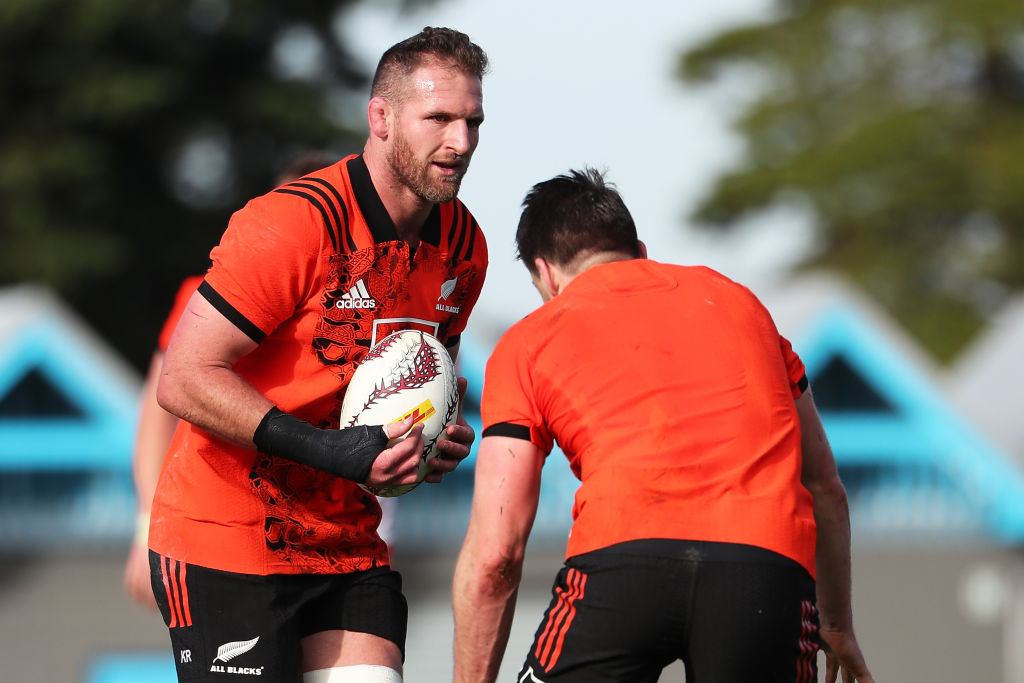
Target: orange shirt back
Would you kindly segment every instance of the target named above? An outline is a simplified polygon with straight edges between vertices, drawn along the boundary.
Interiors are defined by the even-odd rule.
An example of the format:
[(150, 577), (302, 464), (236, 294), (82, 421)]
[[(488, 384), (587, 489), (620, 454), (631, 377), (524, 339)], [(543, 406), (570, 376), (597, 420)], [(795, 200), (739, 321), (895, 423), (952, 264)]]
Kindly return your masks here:
[(794, 400), (805, 389), (804, 367), (756, 297), (745, 288), (708, 268), (675, 266), (639, 259), (599, 265), (581, 273), (558, 295), (512, 327), (499, 342), (487, 366), (482, 406), (484, 433), (526, 437), (547, 454), (557, 440), (581, 484), (576, 494), (567, 557), (630, 540), (657, 538), (741, 543), (769, 549), (799, 562), (814, 576), (815, 529), (811, 495), (801, 484), (800, 428)]

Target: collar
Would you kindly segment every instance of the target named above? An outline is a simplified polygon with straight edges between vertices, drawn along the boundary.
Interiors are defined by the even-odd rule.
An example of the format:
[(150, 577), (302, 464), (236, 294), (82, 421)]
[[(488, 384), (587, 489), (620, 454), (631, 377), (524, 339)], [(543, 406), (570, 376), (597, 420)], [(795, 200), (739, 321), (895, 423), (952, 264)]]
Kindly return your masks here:
[[(373, 183), (368, 169), (362, 155), (356, 155), (347, 162), (347, 169), (357, 204), (367, 223), (375, 243), (399, 241), (397, 231)], [(420, 240), (439, 247), (441, 230), (440, 211), (439, 205), (435, 204), (432, 208), (422, 229)]]

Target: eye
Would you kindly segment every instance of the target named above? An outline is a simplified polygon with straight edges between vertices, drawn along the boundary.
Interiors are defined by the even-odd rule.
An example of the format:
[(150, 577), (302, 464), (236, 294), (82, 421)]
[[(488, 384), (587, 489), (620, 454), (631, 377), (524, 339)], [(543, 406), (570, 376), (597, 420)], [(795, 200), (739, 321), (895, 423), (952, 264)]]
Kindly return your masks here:
[(469, 128), (474, 129), (479, 129), (483, 122), (483, 117), (474, 117), (467, 119), (467, 124)]

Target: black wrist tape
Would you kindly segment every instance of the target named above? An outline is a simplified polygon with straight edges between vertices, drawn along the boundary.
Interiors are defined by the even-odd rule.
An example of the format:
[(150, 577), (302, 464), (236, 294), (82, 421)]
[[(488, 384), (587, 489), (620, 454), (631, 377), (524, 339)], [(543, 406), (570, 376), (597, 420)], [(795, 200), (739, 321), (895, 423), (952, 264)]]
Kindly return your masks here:
[(373, 462), (387, 446), (388, 439), (381, 425), (358, 426), (335, 430), (318, 428), (279, 409), (275, 406), (268, 411), (254, 432), (253, 441), (260, 452), (292, 460), (358, 483), (363, 483), (369, 475)]

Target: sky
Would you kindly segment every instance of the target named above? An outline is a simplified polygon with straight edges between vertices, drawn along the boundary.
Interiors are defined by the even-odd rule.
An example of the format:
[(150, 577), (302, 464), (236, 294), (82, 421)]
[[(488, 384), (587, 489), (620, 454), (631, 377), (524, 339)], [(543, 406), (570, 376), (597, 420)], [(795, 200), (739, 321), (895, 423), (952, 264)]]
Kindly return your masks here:
[(694, 0), (674, 3), (666, 0), (508, 1), (439, 0), (433, 7), (399, 15), (394, 2), (361, 3), (338, 23), (338, 28), (371, 73), (382, 51), (427, 25), (452, 27), (464, 31), (488, 53), (491, 67), (484, 81), (485, 124), (460, 196), (481, 224), (488, 241), (490, 264), (484, 288), (467, 330), (491, 345), (505, 328), (541, 304), (523, 265), (514, 259), (514, 234), (523, 197), (533, 184), (586, 164), (606, 172), (629, 206), (652, 259), (666, 262), (708, 265), (755, 289), (775, 280), (807, 244), (807, 221), (786, 211), (769, 213), (725, 240), (695, 231), (687, 217), (714, 179), (740, 158), (743, 141), (729, 128), (743, 101), (758, 85), (737, 75), (715, 86), (687, 86), (673, 76), (681, 52), (729, 27), (768, 18), (771, 0)]

